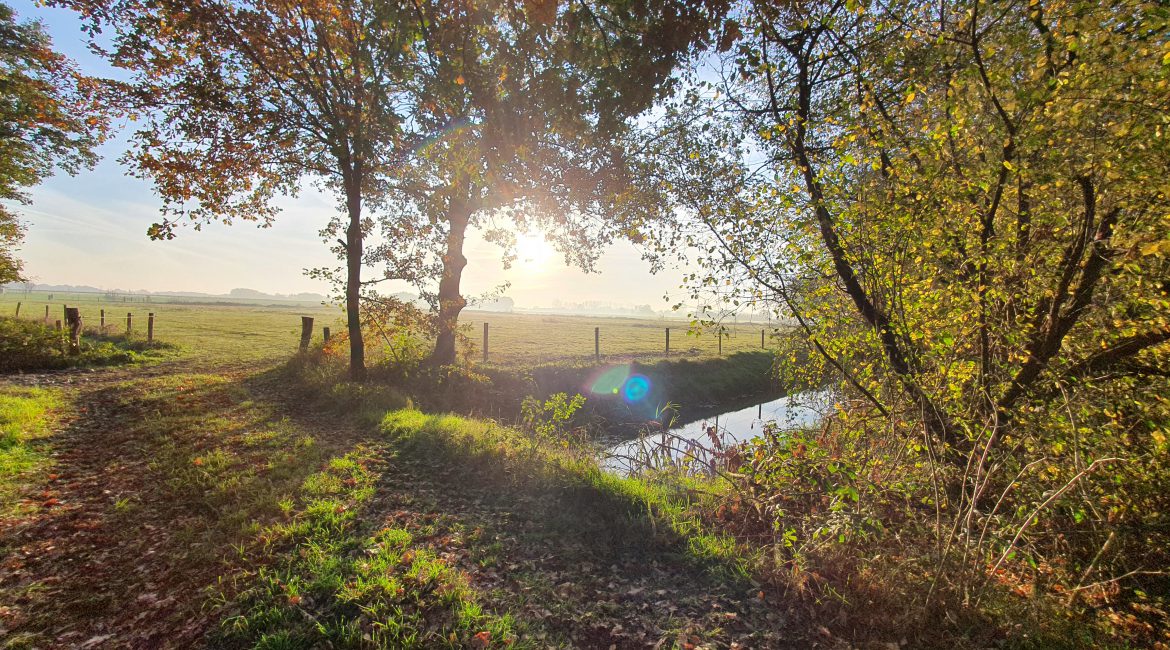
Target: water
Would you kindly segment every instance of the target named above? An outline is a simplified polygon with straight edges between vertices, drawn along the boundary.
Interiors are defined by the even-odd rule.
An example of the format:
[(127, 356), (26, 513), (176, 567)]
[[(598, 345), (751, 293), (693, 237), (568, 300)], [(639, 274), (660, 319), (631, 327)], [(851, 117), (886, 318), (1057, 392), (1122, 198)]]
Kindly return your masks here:
[(749, 440), (761, 435), (765, 423), (774, 423), (781, 430), (815, 426), (833, 407), (833, 395), (827, 391), (808, 391), (778, 398), (745, 408), (718, 414), (670, 429), (666, 435), (651, 433), (643, 438), (624, 441), (611, 446), (600, 455), (603, 468), (624, 474), (630, 473), (631, 458), (639, 457), (652, 450), (664, 457), (667, 451), (675, 461), (688, 456), (704, 459), (713, 445), (709, 432), (713, 426), (719, 434), (721, 444), (730, 445)]

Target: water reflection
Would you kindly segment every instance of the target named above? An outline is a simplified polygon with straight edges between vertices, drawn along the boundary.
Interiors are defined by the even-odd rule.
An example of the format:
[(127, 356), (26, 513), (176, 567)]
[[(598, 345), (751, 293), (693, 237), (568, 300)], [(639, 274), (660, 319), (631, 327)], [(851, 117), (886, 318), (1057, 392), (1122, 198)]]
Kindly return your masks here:
[[(816, 425), (833, 407), (834, 398), (830, 391), (808, 391), (779, 398), (745, 408), (719, 414), (673, 428), (664, 434), (660, 433), (621, 442), (606, 449), (601, 456), (602, 468), (624, 474), (630, 473), (632, 459), (644, 458), (649, 454), (656, 454), (666, 460), (667, 456), (676, 461), (688, 456), (704, 458), (709, 448), (720, 445), (730, 445), (749, 440), (761, 434), (765, 423), (774, 423), (781, 430), (810, 427)], [(715, 443), (710, 435), (717, 431), (719, 443)]]

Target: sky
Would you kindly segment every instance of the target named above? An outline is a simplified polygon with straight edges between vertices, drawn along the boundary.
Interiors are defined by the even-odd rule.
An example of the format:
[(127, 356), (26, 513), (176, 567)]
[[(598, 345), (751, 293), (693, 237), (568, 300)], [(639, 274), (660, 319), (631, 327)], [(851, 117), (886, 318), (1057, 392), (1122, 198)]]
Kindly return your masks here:
[[(149, 241), (146, 227), (158, 220), (161, 202), (153, 193), (149, 182), (128, 176), (117, 160), (125, 149), (126, 139), (118, 136), (101, 147), (99, 165), (73, 177), (59, 172), (28, 192), (33, 203), (13, 206), (28, 227), (19, 255), (31, 280), (37, 283), (87, 285), (105, 289), (223, 293), (239, 287), (280, 294), (307, 292), (330, 293), (328, 284), (305, 276), (304, 269), (339, 265), (317, 234), (336, 211), (332, 198), (308, 187), (296, 198), (279, 199), (282, 212), (271, 227), (261, 229), (250, 223), (205, 225), (201, 231), (183, 227), (171, 241)], [(505, 272), (499, 249), (472, 232), (464, 252), (469, 261), (463, 283), (465, 296), (475, 296), (510, 282), (506, 295), (520, 308), (548, 307), (557, 302), (599, 302), (621, 305), (650, 305), (657, 309), (668, 309), (667, 293), (677, 302), (681, 271), (669, 269), (654, 276), (633, 245), (622, 241), (610, 247), (596, 266), (602, 272), (589, 274), (565, 266), (562, 257), (547, 249), (539, 232), (522, 239), (521, 260)], [(86, 74), (116, 77), (117, 72), (86, 49), (77, 19), (67, 10), (41, 7), (27, 0), (10, 1), (20, 20), (40, 19), (52, 37), (56, 49), (77, 61)]]

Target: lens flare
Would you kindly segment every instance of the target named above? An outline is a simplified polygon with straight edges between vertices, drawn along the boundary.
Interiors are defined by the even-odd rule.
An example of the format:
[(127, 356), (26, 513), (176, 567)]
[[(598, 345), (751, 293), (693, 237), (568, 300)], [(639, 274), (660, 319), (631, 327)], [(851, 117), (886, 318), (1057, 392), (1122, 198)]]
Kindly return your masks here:
[(625, 401), (632, 403), (639, 402), (645, 398), (650, 391), (651, 384), (649, 379), (643, 375), (638, 374), (634, 374), (627, 379), (623, 387), (622, 391)]
[(588, 391), (595, 395), (618, 395), (630, 374), (630, 367), (627, 365), (609, 367), (603, 371), (592, 381)]

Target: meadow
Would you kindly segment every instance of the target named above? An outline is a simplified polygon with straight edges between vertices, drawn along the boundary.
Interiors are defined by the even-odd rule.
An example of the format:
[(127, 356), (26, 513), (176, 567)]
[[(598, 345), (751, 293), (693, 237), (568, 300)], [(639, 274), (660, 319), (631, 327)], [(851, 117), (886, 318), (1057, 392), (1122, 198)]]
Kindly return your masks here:
[[(183, 347), (196, 356), (208, 355), (241, 361), (276, 360), (294, 353), (298, 345), (302, 315), (315, 318), (314, 340), (320, 340), (323, 327), (330, 327), (333, 334), (345, 332), (344, 312), (339, 306), (273, 301), (193, 302), (191, 298), (137, 297), (137, 302), (110, 300), (99, 294), (74, 294), (41, 292), (0, 294), (0, 315), (13, 316), (19, 301), (21, 318), (42, 320), (48, 306), (50, 323), (61, 318), (63, 305), (78, 307), (87, 329), (99, 326), (101, 310), (105, 310), (107, 332), (125, 332), (127, 312), (133, 315), (133, 331), (145, 336), (148, 313), (155, 313), (155, 339)], [(746, 322), (727, 324), (722, 343), (714, 330), (692, 331), (689, 322), (681, 319), (647, 319), (541, 314), (468, 311), (459, 319), (466, 339), (461, 342), (462, 351), (474, 362), (482, 362), (483, 324), (489, 324), (488, 365), (510, 367), (594, 361), (594, 328), (600, 329), (600, 351), (603, 360), (636, 360), (650, 362), (666, 358), (710, 358), (761, 349), (761, 331), (769, 347), (777, 331), (774, 325)], [(373, 336), (367, 343), (376, 358), (380, 342)], [(670, 355), (665, 350), (666, 328), (670, 329)]]

